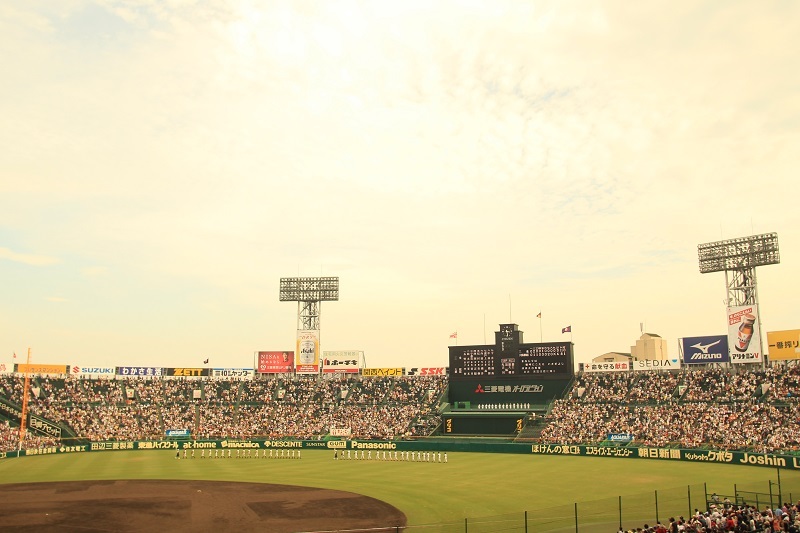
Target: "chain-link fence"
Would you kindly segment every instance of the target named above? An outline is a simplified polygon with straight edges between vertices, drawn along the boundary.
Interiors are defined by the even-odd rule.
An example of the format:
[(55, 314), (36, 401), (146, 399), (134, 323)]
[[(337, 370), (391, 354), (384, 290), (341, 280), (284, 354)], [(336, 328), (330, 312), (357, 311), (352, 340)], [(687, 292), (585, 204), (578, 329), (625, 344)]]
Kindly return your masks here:
[(796, 481), (789, 484), (782, 482), (778, 471), (778, 479), (745, 485), (735, 485), (718, 494), (708, 492), (707, 484), (696, 484), (679, 487), (655, 490), (651, 492), (616, 496), (559, 506), (484, 517), (466, 518), (457, 521), (428, 524), (412, 524), (379, 528), (306, 532), (301, 533), (573, 533), (615, 533), (621, 528), (627, 530), (660, 523), (665, 524), (671, 519), (689, 518), (697, 511), (705, 512), (712, 505), (726, 506), (726, 500), (732, 504), (754, 506), (760, 509), (775, 508), (786, 502), (796, 502), (800, 497), (800, 487)]

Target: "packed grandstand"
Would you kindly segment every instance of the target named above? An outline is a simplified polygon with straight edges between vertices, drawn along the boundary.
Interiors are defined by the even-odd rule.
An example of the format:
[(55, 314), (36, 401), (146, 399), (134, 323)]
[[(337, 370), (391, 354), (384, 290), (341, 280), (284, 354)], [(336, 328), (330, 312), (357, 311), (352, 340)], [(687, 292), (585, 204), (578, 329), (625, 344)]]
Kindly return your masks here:
[[(193, 439), (322, 439), (342, 434), (354, 439), (409, 439), (440, 435), (442, 415), (448, 408), (448, 376), (398, 376), (394, 377), (270, 375), (250, 379), (222, 378), (31, 376), (27, 412), (62, 430), (60, 440), (32, 427), (27, 430), (23, 442), (19, 441), (19, 417), (23, 403), (25, 375), (9, 373), (0, 376), (0, 451), (46, 447), (71, 442), (162, 439), (168, 429), (188, 429)], [(525, 413), (526, 427), (512, 438), (541, 443), (594, 444), (606, 442), (611, 434), (631, 434), (633, 444), (662, 447), (736, 449), (767, 453), (796, 451), (800, 442), (800, 367), (780, 362), (763, 369), (743, 371), (742, 366), (664, 371), (577, 374), (562, 396), (535, 410), (530, 404), (475, 405), (474, 410), (493, 409)]]

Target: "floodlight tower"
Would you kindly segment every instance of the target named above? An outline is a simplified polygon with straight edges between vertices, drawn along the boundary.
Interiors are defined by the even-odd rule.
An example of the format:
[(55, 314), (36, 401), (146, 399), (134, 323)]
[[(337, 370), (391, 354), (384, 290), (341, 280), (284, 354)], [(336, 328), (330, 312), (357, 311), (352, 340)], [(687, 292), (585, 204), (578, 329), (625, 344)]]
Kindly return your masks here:
[[(728, 307), (737, 306), (758, 305), (757, 281), (755, 267), (760, 266), (780, 263), (780, 259), (777, 233), (763, 234), (702, 244), (698, 245), (699, 268), (701, 273), (707, 273), (724, 271), (725, 275), (727, 295), (726, 302)], [(762, 322), (758, 316), (759, 343), (761, 339), (760, 331)]]
[(727, 305), (746, 305), (758, 303), (755, 267), (760, 266), (780, 263), (777, 233), (770, 233), (703, 244), (698, 245), (699, 268), (701, 273), (725, 271), (727, 294)]
[(298, 301), (297, 330), (320, 330), (320, 301), (339, 301), (339, 277), (294, 277), (294, 278), (280, 278), (279, 301)]

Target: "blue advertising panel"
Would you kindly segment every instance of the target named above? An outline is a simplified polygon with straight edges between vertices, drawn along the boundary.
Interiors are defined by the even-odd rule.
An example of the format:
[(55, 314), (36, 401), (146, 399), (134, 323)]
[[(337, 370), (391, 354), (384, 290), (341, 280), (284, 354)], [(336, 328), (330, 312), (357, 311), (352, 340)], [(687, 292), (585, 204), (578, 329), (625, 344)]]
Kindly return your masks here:
[(162, 368), (152, 367), (116, 367), (116, 374), (122, 376), (151, 377), (160, 377), (165, 374), (162, 372)]
[(730, 361), (728, 339), (727, 335), (717, 335), (713, 336), (687, 337), (682, 339), (683, 360), (684, 364), (702, 364), (728, 362)]

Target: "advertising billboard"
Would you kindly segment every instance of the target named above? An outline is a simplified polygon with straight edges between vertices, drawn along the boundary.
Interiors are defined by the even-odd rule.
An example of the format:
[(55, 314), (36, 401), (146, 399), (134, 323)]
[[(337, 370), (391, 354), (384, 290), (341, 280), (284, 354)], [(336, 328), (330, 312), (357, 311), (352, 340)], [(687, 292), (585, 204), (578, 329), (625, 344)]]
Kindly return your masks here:
[(408, 369), (406, 375), (411, 376), (444, 376), (448, 375), (448, 371), (447, 367), (413, 367)]
[(583, 372), (626, 372), (632, 370), (632, 363), (627, 361), (609, 361), (607, 362), (592, 362), (586, 363), (583, 367)]
[(208, 368), (165, 368), (164, 370), (166, 376), (184, 377), (207, 377), (211, 375), (211, 370)]
[(361, 369), (361, 375), (364, 376), (376, 377), (399, 376), (403, 376), (405, 368), (400, 367), (393, 368), (365, 368)]
[(74, 375), (106, 376), (114, 377), (116, 373), (116, 367), (89, 367), (85, 366), (73, 365), (71, 368), (71, 374)]
[(211, 377), (223, 378), (252, 379), (255, 370), (251, 368), (212, 368), (210, 374)]
[(315, 374), (319, 373), (320, 366), (319, 335), (319, 330), (297, 330), (296, 351), (296, 357), (295, 366), (297, 374)]
[(451, 403), (460, 402), (471, 402), (473, 406), (481, 404), (497, 405), (512, 403), (522, 403), (542, 405), (562, 396), (571, 382), (571, 378), (553, 379), (521, 380), (512, 376), (512, 378), (484, 380), (473, 382), (462, 380), (449, 383), (449, 398)]
[(361, 361), (363, 352), (356, 350), (350, 350), (346, 351), (327, 351), (323, 352), (322, 373), (340, 373), (357, 374), (359, 371), (359, 362)]
[(789, 360), (800, 359), (800, 330), (790, 330), (771, 332), (767, 332), (768, 349), (768, 353), (770, 360)]
[(122, 376), (147, 377), (160, 377), (164, 374), (164, 369), (159, 367), (116, 367), (116, 374)]
[(702, 364), (730, 362), (729, 356), (728, 337), (725, 335), (710, 336), (686, 337), (681, 340), (681, 344), (684, 364)]
[(759, 324), (756, 304), (745, 306), (734, 306), (728, 307), (727, 317), (728, 321), (728, 339), (731, 363), (737, 364), (748, 363), (761, 363), (763, 359), (760, 349), (761, 345), (759, 333)]
[(295, 354), (293, 351), (259, 351), (257, 354), (257, 373), (290, 373), (293, 369)]
[(59, 375), (68, 374), (69, 370), (68, 365), (38, 364), (15, 364), (15, 372), (29, 374), (54, 374)]
[(676, 358), (669, 359), (633, 359), (633, 370), (636, 371), (659, 370), (680, 370), (680, 360)]

